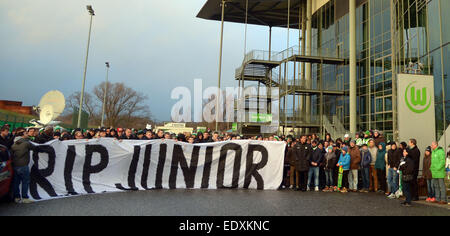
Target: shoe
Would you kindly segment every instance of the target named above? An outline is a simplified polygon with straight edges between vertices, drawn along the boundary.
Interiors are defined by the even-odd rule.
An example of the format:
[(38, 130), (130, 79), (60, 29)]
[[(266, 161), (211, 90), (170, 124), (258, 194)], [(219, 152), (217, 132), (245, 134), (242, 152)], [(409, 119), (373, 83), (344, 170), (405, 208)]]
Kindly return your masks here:
[(339, 192), (343, 193), (347, 193), (348, 191), (345, 187)]
[(16, 203), (22, 203), (22, 200), (19, 198), (15, 198), (14, 201)]
[(431, 200), (432, 199), (428, 197), (426, 200), (426, 202), (430, 202)]
[(314, 191), (317, 192), (319, 192), (319, 187), (315, 187)]
[(440, 201), (439, 203), (438, 201), (438, 204), (443, 205), (447, 205), (448, 203), (444, 201)]
[(386, 192), (385, 195), (388, 196), (392, 194), (390, 192)]
[(294, 189), (294, 187), (295, 186), (291, 185), (287, 188), (292, 189)]
[(330, 189), (327, 185), (322, 191), (324, 192), (328, 192)]
[(434, 198), (430, 198), (429, 202), (433, 203), (437, 202), (435, 198), (433, 197)]
[(308, 186), (306, 191), (311, 191), (309, 186)]
[(27, 198), (26, 198), (22, 200), (22, 203), (27, 204), (35, 202)]
[(396, 198), (395, 197), (395, 195), (393, 194), (391, 194), (387, 196), (387, 198), (392, 199)]
[(401, 205), (407, 207), (411, 207), (411, 204), (409, 203), (404, 202), (402, 203), (401, 204)]

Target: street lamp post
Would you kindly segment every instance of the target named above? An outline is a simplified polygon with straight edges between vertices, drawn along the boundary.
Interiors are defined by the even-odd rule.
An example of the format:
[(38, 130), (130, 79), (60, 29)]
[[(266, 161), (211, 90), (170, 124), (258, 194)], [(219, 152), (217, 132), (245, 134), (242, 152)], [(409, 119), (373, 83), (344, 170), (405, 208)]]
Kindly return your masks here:
[(215, 130), (218, 131), (219, 112), (221, 112), (221, 109), (219, 108), (220, 104), (221, 90), (221, 80), (222, 64), (222, 60), (223, 42), (223, 38), (224, 22), (225, 8), (226, 4), (226, 0), (222, 0), (221, 8), (222, 6), (221, 21), (220, 47), (219, 60), (219, 64), (218, 83), (218, 92), (216, 98), (216, 106), (215, 111), (216, 115)]
[(107, 88), (108, 84), (108, 74), (110, 66), (109, 62), (105, 62), (107, 68), (105, 69), (107, 70), (106, 73), (106, 79), (104, 95), (103, 100), (102, 116), (101, 121), (101, 127), (104, 127), (104, 118), (105, 114), (106, 100), (106, 96), (108, 89), (107, 91), (108, 87)]
[(91, 32), (92, 26), (92, 22), (93, 16), (95, 16), (94, 10), (93, 10), (91, 5), (89, 5), (88, 4), (87, 9), (90, 15), (90, 24), (88, 37), (87, 50), (85, 62), (84, 73), (82, 84), (82, 88), (80, 96), (80, 103), (78, 113), (78, 118), (77, 127), (80, 128), (81, 126), (81, 116), (83, 103), (84, 95), (85, 84), (87, 67), (89, 51), (90, 41)]

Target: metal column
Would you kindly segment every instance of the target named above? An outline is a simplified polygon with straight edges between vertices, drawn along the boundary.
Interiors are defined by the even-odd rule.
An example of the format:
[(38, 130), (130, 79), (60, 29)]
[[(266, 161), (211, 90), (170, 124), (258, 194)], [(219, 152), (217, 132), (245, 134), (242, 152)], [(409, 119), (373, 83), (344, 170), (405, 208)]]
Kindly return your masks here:
[(350, 57), (349, 72), (350, 76), (349, 81), (350, 89), (349, 93), (350, 93), (349, 103), (350, 109), (350, 132), (353, 136), (356, 132), (356, 122), (357, 114), (356, 109), (357, 101), (356, 103), (357, 98), (356, 93), (356, 38), (356, 5), (355, 0), (349, 0), (349, 51)]
[[(307, 56), (311, 56), (312, 34), (312, 0), (307, 0), (306, 18), (306, 32), (307, 36), (306, 41), (306, 54)], [(311, 65), (310, 63), (306, 63), (305, 68), (305, 82), (307, 89), (311, 88), (312, 81), (311, 80)], [(306, 122), (310, 124), (311, 116), (311, 96), (307, 94), (306, 101)], [(307, 127), (306, 132), (308, 133), (311, 131)]]

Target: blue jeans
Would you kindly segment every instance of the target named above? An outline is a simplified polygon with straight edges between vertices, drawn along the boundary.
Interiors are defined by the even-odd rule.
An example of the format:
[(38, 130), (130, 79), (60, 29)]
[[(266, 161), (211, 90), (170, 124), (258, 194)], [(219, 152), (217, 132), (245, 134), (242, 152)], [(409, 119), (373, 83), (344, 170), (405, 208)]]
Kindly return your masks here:
[[(20, 198), (29, 199), (28, 194), (30, 179), (30, 173), (28, 165), (23, 167), (14, 167), (14, 175), (13, 184), (14, 198)], [(22, 192), (20, 192), (20, 183), (23, 187), (21, 188)]]
[(311, 167), (309, 168), (308, 177), (308, 181), (307, 186), (310, 186), (312, 177), (314, 174), (314, 186), (317, 187), (319, 186), (319, 167)]
[(363, 168), (361, 171), (362, 175), (363, 189), (368, 190), (370, 187), (370, 167), (366, 168)]
[(334, 175), (333, 169), (329, 170), (325, 170), (326, 182), (326, 186), (329, 187), (333, 186), (333, 173)]
[(445, 181), (444, 178), (440, 179), (436, 179), (434, 178), (432, 179), (436, 201), (445, 202), (447, 202), (446, 189)]
[(435, 196), (434, 192), (434, 188), (433, 184), (432, 179), (428, 179), (426, 180), (427, 182), (427, 186), (428, 198), (434, 198)]
[(390, 192), (392, 193), (396, 193), (399, 187), (399, 176), (398, 172), (393, 169), (394, 168), (389, 168), (388, 173), (388, 181), (390, 188)]

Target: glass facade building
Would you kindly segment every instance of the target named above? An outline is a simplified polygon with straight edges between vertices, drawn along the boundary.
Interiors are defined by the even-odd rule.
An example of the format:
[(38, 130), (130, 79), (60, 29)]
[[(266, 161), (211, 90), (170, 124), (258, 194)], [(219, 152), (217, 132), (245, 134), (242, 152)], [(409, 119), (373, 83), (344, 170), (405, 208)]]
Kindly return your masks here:
[[(446, 10), (450, 9), (450, 1), (446, 0), (363, 0), (357, 2), (356, 14), (357, 86), (357, 130), (377, 129), (383, 131), (388, 140), (394, 138), (397, 129), (396, 120), (396, 73), (413, 73), (409, 70), (411, 65), (423, 65), (421, 71), (414, 71), (421, 74), (433, 75), (435, 83), (436, 122), (437, 138), (441, 137), (450, 120), (450, 102), (445, 97), (450, 96), (449, 83), (447, 76), (450, 71), (450, 14), (445, 14)], [(336, 57), (349, 58), (349, 27), (348, 0), (330, 0), (313, 14), (312, 21), (312, 48), (324, 51), (335, 51)], [(349, 65), (343, 65), (339, 66), (314, 64), (312, 68), (312, 76), (313, 84), (321, 83), (324, 88), (349, 90)], [(326, 96), (324, 100), (324, 113), (329, 116), (338, 116), (347, 130), (349, 126), (349, 96), (336, 97)], [(312, 97), (312, 114), (317, 113), (319, 108), (319, 99)]]

